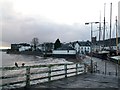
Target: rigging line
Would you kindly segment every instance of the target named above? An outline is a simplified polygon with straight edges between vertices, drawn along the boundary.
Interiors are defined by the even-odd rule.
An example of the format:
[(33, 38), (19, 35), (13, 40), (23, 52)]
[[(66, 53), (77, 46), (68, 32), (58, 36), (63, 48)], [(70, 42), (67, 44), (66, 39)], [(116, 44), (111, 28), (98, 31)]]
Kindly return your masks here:
[(109, 34), (108, 33), (108, 29), (106, 27), (106, 39), (108, 39)]
[(112, 3), (110, 3), (110, 35), (109, 33), (110, 40), (109, 44), (110, 42), (110, 50), (111, 48), (111, 36), (112, 24)]
[(115, 25), (114, 23), (114, 27), (112, 31), (112, 37), (116, 36), (115, 35)]
[(98, 41), (100, 37), (99, 36), (99, 32), (98, 32), (96, 37), (98, 37)]
[(105, 28), (106, 34), (106, 40), (108, 37), (108, 28), (106, 24)]
[(104, 24), (103, 37), (103, 42), (104, 46), (103, 44), (103, 49), (104, 51), (105, 41), (105, 24), (106, 26), (105, 19), (105, 15), (106, 3), (104, 3)]

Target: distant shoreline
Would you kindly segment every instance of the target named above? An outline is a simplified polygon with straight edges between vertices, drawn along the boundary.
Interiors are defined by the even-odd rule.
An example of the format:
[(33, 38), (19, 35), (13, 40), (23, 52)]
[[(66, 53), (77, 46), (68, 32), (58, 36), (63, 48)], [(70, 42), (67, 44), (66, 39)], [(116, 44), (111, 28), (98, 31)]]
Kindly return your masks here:
[(6, 53), (9, 54), (16, 54), (29, 55), (34, 55), (39, 56), (43, 56), (43, 53), (38, 51), (21, 51), (23, 52), (15, 51), (8, 51), (7, 49)]
[(0, 51), (5, 52), (8, 50), (6, 49), (0, 49)]
[[(55, 57), (51, 54), (46, 54), (45, 56), (42, 52), (36, 51), (21, 51), (23, 52), (15, 51), (8, 51), (5, 53), (10, 54), (14, 54), (27, 55), (32, 55), (44, 57), (49, 57), (58, 58), (56, 57)], [(79, 60), (76, 58), (65, 57), (64, 59), (67, 61), (74, 62), (80, 62), (82, 60)], [(61, 58), (62, 58), (62, 57), (61, 56)]]

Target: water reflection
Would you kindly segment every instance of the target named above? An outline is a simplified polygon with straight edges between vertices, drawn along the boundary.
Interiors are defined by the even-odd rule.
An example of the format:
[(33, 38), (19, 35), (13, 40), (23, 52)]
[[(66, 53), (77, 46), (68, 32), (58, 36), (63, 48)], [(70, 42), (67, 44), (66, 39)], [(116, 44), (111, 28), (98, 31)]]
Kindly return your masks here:
[(52, 58), (48, 58), (44, 59), (43, 57), (38, 56), (26, 55), (12, 54), (6, 54), (6, 52), (0, 52), (0, 53), (2, 56), (1, 60), (2, 58), (1, 62), (2, 60), (2, 66), (14, 66), (14, 63), (17, 62), (18, 64), (18, 66), (22, 66), (22, 63), (25, 63), (25, 65), (32, 65), (47, 64), (51, 64), (54, 63), (52, 64), (56, 63), (58, 64), (59, 63), (70, 63), (64, 59), (56, 59), (58, 58), (54, 59)]

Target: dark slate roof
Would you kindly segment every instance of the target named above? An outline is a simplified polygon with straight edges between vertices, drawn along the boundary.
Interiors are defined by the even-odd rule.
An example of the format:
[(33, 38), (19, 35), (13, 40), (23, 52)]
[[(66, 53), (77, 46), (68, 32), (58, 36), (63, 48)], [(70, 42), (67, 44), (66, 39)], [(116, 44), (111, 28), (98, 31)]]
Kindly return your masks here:
[[(99, 41), (101, 42), (97, 41), (96, 44), (97, 45), (102, 45), (109, 46), (110, 44), (110, 39), (106, 39), (103, 43), (103, 40)], [(116, 38), (112, 38), (111, 41), (111, 46), (116, 46)], [(120, 37), (118, 37), (118, 43), (120, 43)]]
[(90, 46), (91, 43), (89, 42), (79, 42), (79, 45), (82, 46)]
[(74, 48), (76, 43), (77, 43), (81, 46), (90, 46), (91, 44), (91, 42), (89, 41), (76, 41), (68, 43), (69, 44), (71, 44)]
[(25, 43), (21, 43), (18, 45), (26, 46), (30, 46), (30, 44)]
[(75, 49), (65, 44), (61, 44), (63, 45), (59, 48), (56, 49), (58, 50), (75, 50)]
[(30, 46), (30, 44), (24, 43), (20, 43), (18, 44), (11, 44), (11, 46), (20, 46), (18, 45), (25, 46)]

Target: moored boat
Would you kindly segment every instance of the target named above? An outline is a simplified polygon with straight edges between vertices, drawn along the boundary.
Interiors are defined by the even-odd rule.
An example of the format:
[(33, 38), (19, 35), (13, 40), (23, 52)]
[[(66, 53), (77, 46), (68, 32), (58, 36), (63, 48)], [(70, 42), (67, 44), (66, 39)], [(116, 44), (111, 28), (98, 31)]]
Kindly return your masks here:
[(101, 51), (97, 52), (93, 52), (92, 56), (102, 59), (107, 60), (107, 59), (109, 52), (110, 51)]
[(120, 65), (120, 56), (111, 56), (113, 57), (109, 57), (110, 61), (111, 61)]

